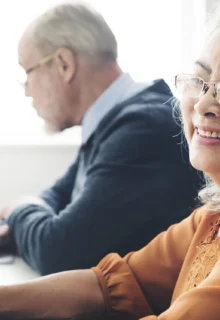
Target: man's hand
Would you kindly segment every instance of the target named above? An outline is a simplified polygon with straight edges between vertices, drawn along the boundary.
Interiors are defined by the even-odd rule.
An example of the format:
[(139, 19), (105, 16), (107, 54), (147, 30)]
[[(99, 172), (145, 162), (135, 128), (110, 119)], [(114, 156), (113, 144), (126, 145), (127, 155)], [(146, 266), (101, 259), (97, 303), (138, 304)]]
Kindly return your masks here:
[(8, 205), (7, 205), (0, 210), (0, 247), (11, 245), (14, 243), (9, 227), (6, 221), (15, 209), (21, 206), (30, 204), (46, 205), (46, 203), (41, 199), (36, 197), (30, 196), (25, 196), (27, 197), (23, 197), (19, 198), (15, 201)]
[(10, 244), (11, 242), (11, 238), (10, 231), (9, 227), (7, 223), (4, 223), (3, 219), (2, 222), (0, 225), (0, 247), (6, 246)]
[(10, 230), (10, 229), (6, 221), (6, 220), (15, 208), (14, 206), (8, 206), (10, 205), (3, 207), (0, 212), (0, 247), (5, 247), (10, 246), (15, 242), (12, 240), (12, 236)]
[(8, 205), (7, 205), (0, 210), (0, 220), (6, 220), (12, 213), (15, 209), (21, 206), (26, 205), (36, 204), (46, 206), (47, 204), (40, 198), (32, 196), (24, 196), (26, 197), (21, 197), (19, 198), (15, 201)]

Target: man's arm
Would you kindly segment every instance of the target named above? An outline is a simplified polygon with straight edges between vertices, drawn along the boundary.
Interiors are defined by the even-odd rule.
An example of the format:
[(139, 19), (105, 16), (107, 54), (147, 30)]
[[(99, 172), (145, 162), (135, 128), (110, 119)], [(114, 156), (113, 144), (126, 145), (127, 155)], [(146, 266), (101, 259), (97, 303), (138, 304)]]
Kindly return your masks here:
[(41, 199), (49, 206), (50, 206), (54, 213), (57, 214), (62, 210), (63, 210), (68, 203), (70, 203), (71, 195), (75, 182), (76, 175), (78, 166), (78, 156), (73, 162), (64, 175), (64, 176), (57, 180), (55, 184), (51, 187), (43, 191), (40, 195), (40, 199)]
[(172, 136), (172, 131), (166, 132), (174, 125), (170, 113), (164, 116), (170, 121), (161, 120), (162, 125), (156, 123), (154, 112), (150, 117), (145, 117), (141, 114), (133, 113), (120, 120), (112, 134), (99, 144), (99, 153), (87, 171), (87, 178), (82, 191), (68, 206), (57, 215), (53, 215), (49, 210), (42, 206), (32, 205), (16, 209), (9, 218), (8, 222), (22, 256), (31, 266), (39, 270), (42, 274), (46, 274), (70, 269), (87, 268), (95, 264), (105, 255), (109, 252), (120, 252), (124, 254), (131, 250), (136, 249), (148, 242), (159, 232), (165, 229), (174, 221), (181, 219), (181, 214), (189, 214), (188, 207), (192, 202), (191, 177), (188, 166), (183, 164), (179, 148)]
[(77, 170), (78, 162), (78, 156), (77, 158), (68, 169), (64, 176), (57, 180), (53, 186), (45, 190), (38, 196), (22, 196), (17, 199), (13, 202), (3, 207), (0, 212), (0, 247), (11, 245), (14, 247), (13, 235), (11, 233), (8, 225), (7, 220), (11, 213), (18, 208), (22, 211), (22, 208), (27, 206), (38, 205), (42, 207), (47, 211), (49, 215), (55, 215), (59, 214), (60, 210), (64, 209), (70, 201), (73, 188), (74, 187)]

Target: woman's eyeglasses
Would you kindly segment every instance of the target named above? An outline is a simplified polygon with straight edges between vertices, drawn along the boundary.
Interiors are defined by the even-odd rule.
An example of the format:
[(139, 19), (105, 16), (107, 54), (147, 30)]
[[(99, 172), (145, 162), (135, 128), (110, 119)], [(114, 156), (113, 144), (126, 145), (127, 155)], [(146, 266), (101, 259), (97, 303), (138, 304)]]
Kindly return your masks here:
[(201, 95), (206, 93), (209, 90), (210, 86), (214, 86), (213, 95), (214, 98), (219, 102), (220, 102), (220, 82), (205, 82), (202, 78), (193, 76), (194, 75), (188, 74), (179, 74), (175, 76), (175, 86), (178, 92), (181, 96), (184, 96), (190, 98), (197, 98)]

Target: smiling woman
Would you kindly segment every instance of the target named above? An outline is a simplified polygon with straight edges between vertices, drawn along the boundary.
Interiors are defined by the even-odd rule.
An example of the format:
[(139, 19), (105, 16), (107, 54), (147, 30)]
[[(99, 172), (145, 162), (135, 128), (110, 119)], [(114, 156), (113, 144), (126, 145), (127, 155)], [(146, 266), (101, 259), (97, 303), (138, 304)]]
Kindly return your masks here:
[[(122, 68), (130, 73), (136, 80), (147, 81), (159, 77), (166, 77), (169, 83), (173, 83), (169, 80), (181, 66), (186, 65), (188, 60), (191, 60), (193, 54), (200, 41), (200, 32), (205, 15), (205, 0), (175, 0), (159, 0), (151, 1), (141, 0), (125, 2), (121, 1), (116, 2), (108, 0), (87, 0), (103, 14), (115, 33), (119, 44), (119, 62)], [(46, 137), (42, 127), (42, 122), (37, 116), (35, 111), (31, 106), (31, 100), (24, 97), (23, 92), (17, 82), (20, 77), (20, 73), (17, 69), (17, 44), (25, 26), (37, 15), (56, 2), (52, 0), (41, 0), (37, 1), (21, 0), (13, 3), (13, 11), (10, 2), (4, 2), (0, 15), (0, 36), (7, 45), (7, 50), (1, 52), (1, 79), (0, 83), (2, 89), (1, 93), (0, 140), (0, 144), (15, 143), (44, 143), (44, 140), (53, 144), (55, 140), (59, 143), (80, 144), (80, 131), (73, 129), (54, 137)], [(5, 26), (9, 16), (12, 26), (6, 30)], [(198, 26), (193, 33), (192, 24)]]
[[(212, 211), (220, 211), (220, 194), (219, 190), (220, 186), (219, 162), (220, 158), (219, 154), (220, 148), (220, 125), (219, 120), (220, 114), (220, 110), (219, 106), (220, 102), (220, 57), (219, 40), (220, 36), (219, 25), (219, 20), (212, 19), (212, 26), (213, 30), (204, 45), (204, 48), (194, 66), (194, 72), (192, 76), (184, 76), (178, 75), (176, 79), (177, 89), (183, 93), (182, 108), (182, 114), (185, 125), (184, 127), (190, 150), (190, 160), (193, 165), (207, 175), (207, 187), (200, 192), (200, 196), (204, 203), (208, 202), (212, 204)], [(182, 85), (178, 85), (178, 78), (181, 84)], [(192, 121), (185, 121), (189, 119)]]

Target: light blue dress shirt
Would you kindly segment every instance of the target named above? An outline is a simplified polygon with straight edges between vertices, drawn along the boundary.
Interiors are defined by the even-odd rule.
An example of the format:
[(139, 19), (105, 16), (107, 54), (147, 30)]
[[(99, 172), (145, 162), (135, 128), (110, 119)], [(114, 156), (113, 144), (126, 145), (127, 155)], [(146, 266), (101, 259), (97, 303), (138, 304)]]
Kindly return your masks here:
[(115, 107), (119, 104), (137, 94), (142, 91), (146, 88), (149, 87), (150, 83), (138, 83), (133, 80), (129, 74), (124, 73), (113, 82), (103, 93), (91, 106), (88, 110), (83, 119), (82, 124), (82, 144), (85, 144), (95, 131), (99, 124), (102, 120), (107, 114), (109, 112)]

